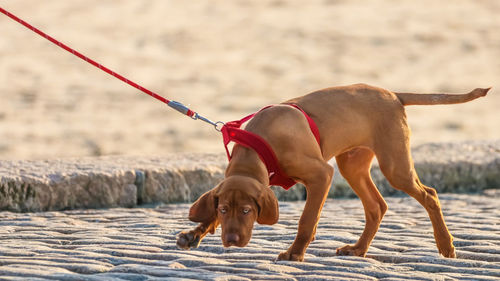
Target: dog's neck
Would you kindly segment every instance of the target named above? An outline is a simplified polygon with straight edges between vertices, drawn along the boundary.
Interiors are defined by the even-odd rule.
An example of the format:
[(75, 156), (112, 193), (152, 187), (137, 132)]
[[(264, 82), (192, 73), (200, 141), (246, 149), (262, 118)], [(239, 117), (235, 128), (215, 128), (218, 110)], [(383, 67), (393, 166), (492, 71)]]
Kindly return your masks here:
[(233, 149), (232, 153), (232, 157), (229, 163), (225, 173), (226, 177), (237, 175), (250, 177), (255, 179), (264, 185), (269, 187), (269, 177), (267, 169), (265, 165), (258, 155), (253, 149), (247, 148), (237, 144)]

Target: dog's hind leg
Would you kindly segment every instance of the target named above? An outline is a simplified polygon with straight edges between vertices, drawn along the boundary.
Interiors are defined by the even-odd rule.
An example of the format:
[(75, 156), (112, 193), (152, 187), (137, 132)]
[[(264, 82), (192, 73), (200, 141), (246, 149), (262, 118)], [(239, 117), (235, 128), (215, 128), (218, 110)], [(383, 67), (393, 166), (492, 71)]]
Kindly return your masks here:
[(403, 123), (399, 122), (391, 126), (387, 126), (383, 136), (385, 140), (376, 144), (374, 149), (382, 172), (392, 186), (397, 189), (403, 191), (418, 201), (427, 211), (433, 226), (435, 240), (439, 251), (444, 257), (455, 258), (455, 249), (453, 245), (453, 238), (448, 229), (445, 222), (436, 190), (421, 183), (416, 173), (410, 153), (409, 142), (409, 130), (406, 126), (406, 120), (403, 119)]
[(353, 245), (346, 245), (337, 249), (337, 255), (344, 255), (365, 256), (369, 246), (378, 230), (381, 221), (387, 209), (387, 204), (377, 189), (372, 180), (370, 174), (371, 163), (374, 156), (374, 152), (367, 148), (355, 148), (336, 157), (337, 164), (342, 175), (348, 182), (354, 191), (361, 200), (365, 211), (365, 217), (366, 221), (364, 230), (358, 241)]

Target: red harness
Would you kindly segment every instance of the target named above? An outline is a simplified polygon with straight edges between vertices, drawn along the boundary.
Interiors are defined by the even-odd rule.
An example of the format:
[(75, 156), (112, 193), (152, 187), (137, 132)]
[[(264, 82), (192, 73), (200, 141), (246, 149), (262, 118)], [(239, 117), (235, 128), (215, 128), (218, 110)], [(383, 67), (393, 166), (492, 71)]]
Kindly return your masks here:
[[(229, 161), (231, 159), (231, 155), (228, 149), (228, 145), (231, 141), (252, 149), (256, 151), (260, 158), (264, 163), (267, 169), (269, 175), (270, 185), (275, 185), (280, 186), (287, 190), (297, 183), (285, 174), (280, 167), (276, 156), (270, 145), (261, 137), (251, 132), (240, 129), (241, 126), (259, 112), (274, 105), (270, 105), (261, 109), (257, 112), (249, 115), (239, 120), (226, 123), (222, 128), (223, 140)], [(301, 111), (308, 121), (310, 128), (319, 145), (320, 143), (320, 137), (318, 128), (312, 118), (298, 106), (294, 104), (286, 104)]]

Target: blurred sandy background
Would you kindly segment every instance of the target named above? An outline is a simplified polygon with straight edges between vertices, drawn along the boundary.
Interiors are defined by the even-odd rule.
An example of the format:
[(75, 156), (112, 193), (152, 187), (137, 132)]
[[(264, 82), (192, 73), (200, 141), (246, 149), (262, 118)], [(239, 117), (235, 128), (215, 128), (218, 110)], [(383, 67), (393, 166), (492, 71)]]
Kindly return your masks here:
[[(464, 105), (416, 107), (407, 108), (411, 128), (413, 145), (429, 142), (500, 138), (500, 84), (500, 0), (447, 1), (423, 0), (394, 1), (390, 0), (368, 1), (327, 0), (291, 1), (234, 0), (228, 1), (98, 0), (0, 0), (1, 6), (83, 53), (144, 86), (168, 98), (181, 101), (210, 119), (227, 121), (237, 119), (270, 103), (275, 103), (325, 87), (363, 82), (396, 91), (417, 92), (467, 92), (476, 87), (494, 87), (488, 97)], [(118, 154), (135, 155), (159, 155), (176, 151), (205, 152), (223, 152), (221, 137), (214, 129), (200, 122), (195, 122), (171, 110), (161, 103), (70, 55), (5, 16), (0, 14), (0, 159), (27, 159)]]

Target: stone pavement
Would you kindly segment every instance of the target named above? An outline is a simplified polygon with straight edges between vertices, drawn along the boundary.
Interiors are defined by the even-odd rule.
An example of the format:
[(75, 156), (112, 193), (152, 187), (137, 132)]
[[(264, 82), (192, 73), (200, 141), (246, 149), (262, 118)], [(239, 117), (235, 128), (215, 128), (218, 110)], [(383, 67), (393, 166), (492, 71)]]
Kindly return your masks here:
[[(0, 161), (0, 210), (23, 212), (51, 211), (90, 208), (131, 207), (147, 203), (169, 203), (192, 202), (202, 194), (215, 186), (223, 177), (228, 158), (223, 154), (193, 153), (176, 153), (161, 157), (112, 156), (89, 158), (38, 160)], [(485, 189), (500, 188), (500, 140), (494, 141), (473, 141), (454, 143), (430, 143), (413, 148), (412, 153), (416, 169), (422, 183), (436, 188), (439, 193), (478, 193)], [(341, 176), (337, 168), (335, 173), (329, 198), (355, 197), (352, 190)], [(375, 162), (370, 173), (380, 192), (384, 195), (400, 195), (397, 190), (389, 186)], [(279, 187), (275, 189), (276, 196), (281, 200), (302, 200), (305, 196), (305, 189), (299, 184), (287, 191)]]
[(282, 202), (280, 206), (281, 216), (278, 224), (271, 226), (256, 225), (251, 243), (245, 248), (223, 248), (218, 234), (207, 236), (198, 249), (186, 251), (177, 249), (175, 243), (177, 233), (195, 225), (187, 220), (188, 204), (173, 204), (147, 208), (125, 208), (29, 213), (0, 212), (0, 280), (378, 280), (500, 280), (500, 212), (498, 203), (499, 195), (498, 190), (484, 195), (465, 195), (443, 194), (441, 200), (446, 220), (455, 240), (458, 259), (448, 259), (438, 256), (433, 237), (431, 225), (423, 208), (412, 198), (386, 197), (389, 209), (366, 258), (335, 256), (335, 248), (356, 241), (364, 226), (364, 214), (360, 201), (356, 199), (328, 199), (323, 212), (315, 241), (311, 243), (304, 263), (275, 261), (276, 256), (288, 247), (294, 238), (298, 221), (304, 202)]

